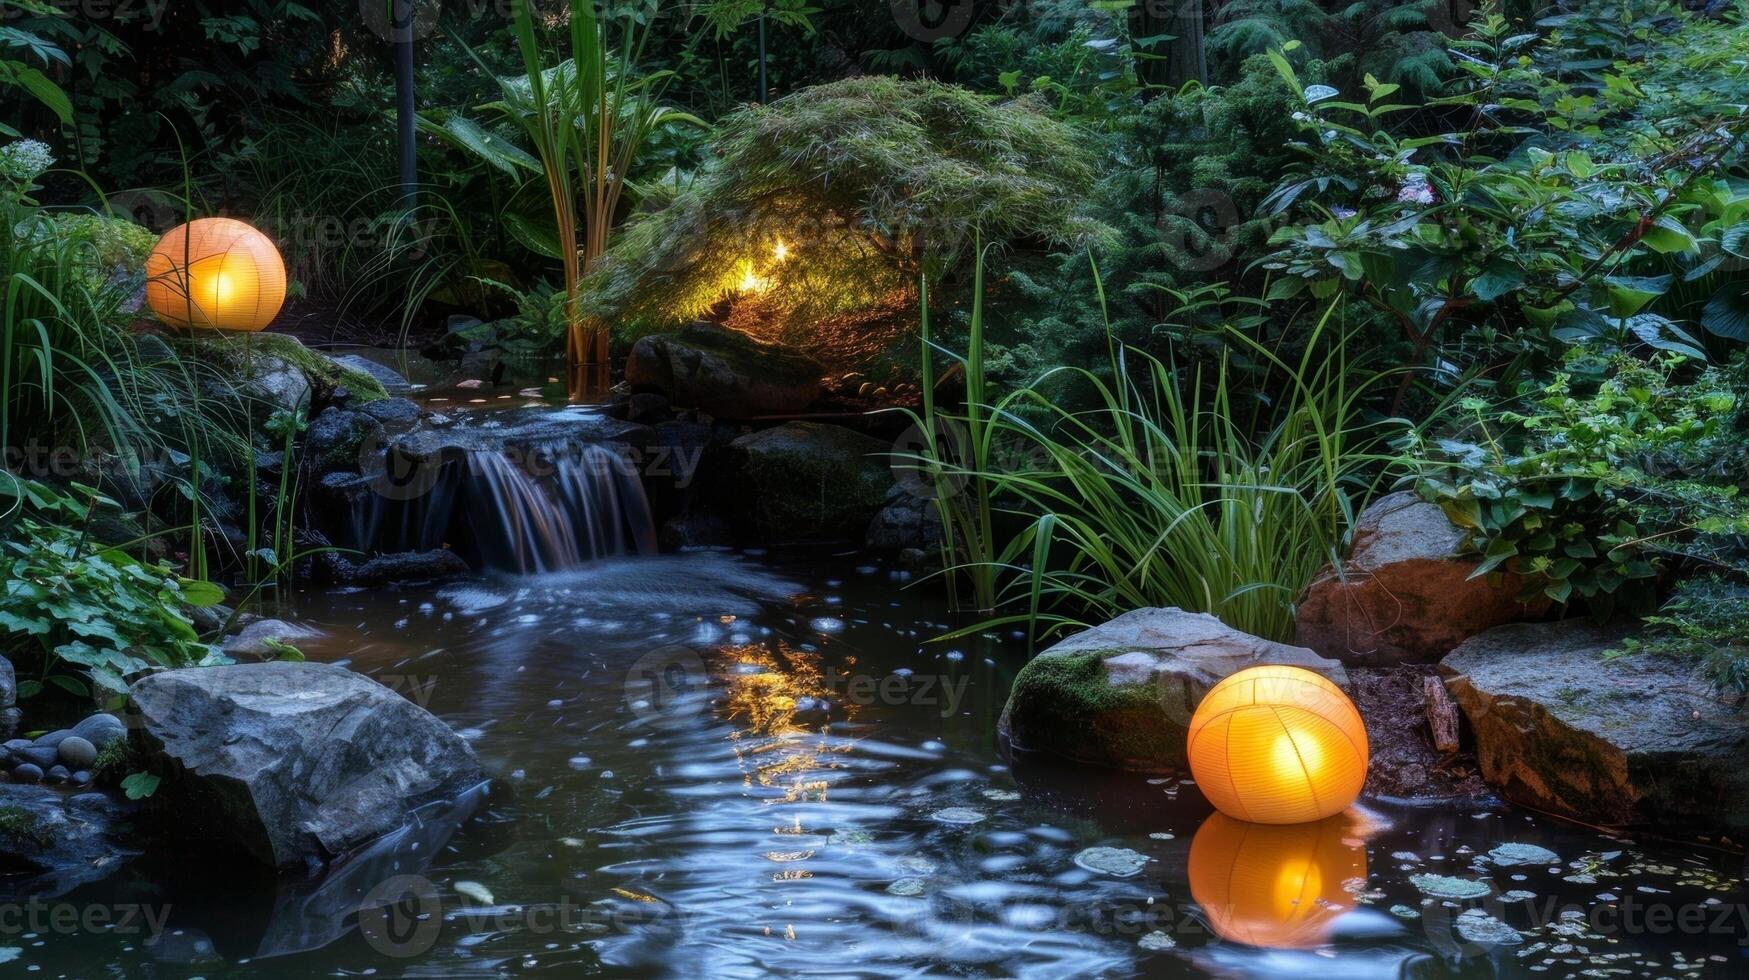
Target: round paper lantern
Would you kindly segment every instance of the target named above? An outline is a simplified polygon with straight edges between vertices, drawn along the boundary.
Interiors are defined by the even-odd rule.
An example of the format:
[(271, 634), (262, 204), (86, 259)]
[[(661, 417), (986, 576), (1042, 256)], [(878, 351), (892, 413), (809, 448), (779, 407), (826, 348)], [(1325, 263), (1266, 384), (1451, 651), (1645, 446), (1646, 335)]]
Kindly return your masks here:
[(1307, 822), (1333, 816), (1351, 804), (1364, 786), (1368, 762), (1367, 736), (1359, 712), (1338, 686), (1313, 671), (1284, 665), (1267, 665), (1244, 669), (1222, 680), (1209, 692), (1193, 714), (1188, 734), (1188, 759), (1197, 784), (1218, 810), (1236, 819), (1271, 824)]
[(1210, 815), (1194, 836), (1187, 864), (1191, 896), (1202, 908), (1212, 929), (1225, 939), (1262, 947), (1305, 948), (1324, 944), (1336, 919), (1355, 902), (1343, 883), (1368, 875), (1364, 844), (1353, 836), (1350, 818), (1340, 815), (1304, 824), (1268, 825), (1237, 820), (1218, 812)]
[(246, 223), (228, 218), (202, 218), (169, 230), (154, 248), (146, 263), (146, 303), (159, 319), (170, 326), (211, 328), (239, 331), (258, 331), (265, 327), (278, 312), (285, 298), (286, 276), (283, 262), (271, 239)]

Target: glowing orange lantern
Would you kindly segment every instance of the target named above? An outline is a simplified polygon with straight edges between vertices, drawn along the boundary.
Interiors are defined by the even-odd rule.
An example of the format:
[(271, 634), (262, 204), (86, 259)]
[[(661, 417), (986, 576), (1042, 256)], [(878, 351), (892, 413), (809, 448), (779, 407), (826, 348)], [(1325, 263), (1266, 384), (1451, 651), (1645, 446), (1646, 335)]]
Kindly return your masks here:
[(1336, 684), (1312, 671), (1284, 665), (1267, 665), (1244, 669), (1220, 681), (1199, 704), (1189, 726), (1187, 752), (1191, 769), (1203, 793), (1221, 812), (1238, 819), (1270, 824), (1308, 822), (1331, 816), (1348, 807), (1360, 793), (1367, 775), (1368, 745), (1364, 724), (1356, 708)]
[(258, 331), (265, 327), (278, 312), (285, 298), (286, 276), (283, 262), (271, 239), (246, 223), (226, 218), (202, 218), (174, 228), (163, 236), (146, 261), (146, 303), (159, 319), (170, 326), (211, 328), (240, 331)]
[(1188, 863), (1189, 887), (1214, 931), (1228, 940), (1264, 947), (1304, 948), (1322, 945), (1336, 919), (1355, 903), (1344, 884), (1355, 879), (1365, 880), (1368, 868), (1363, 844), (1352, 836), (1351, 820), (1343, 815), (1305, 824), (1269, 825), (1245, 822), (1215, 812), (1203, 823), (1192, 842)]

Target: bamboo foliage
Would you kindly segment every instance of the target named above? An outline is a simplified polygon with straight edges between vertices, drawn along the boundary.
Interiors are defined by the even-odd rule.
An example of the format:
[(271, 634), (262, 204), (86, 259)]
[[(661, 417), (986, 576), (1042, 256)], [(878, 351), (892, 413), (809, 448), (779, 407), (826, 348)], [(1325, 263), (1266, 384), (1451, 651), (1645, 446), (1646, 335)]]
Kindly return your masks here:
[(519, 126), (534, 149), (534, 154), (486, 150), (479, 140), (456, 140), (488, 157), (493, 164), (532, 169), (544, 180), (553, 206), (556, 236), (566, 290), (567, 357), (572, 366), (606, 362), (609, 324), (581, 309), (579, 283), (607, 248), (629, 175), (645, 142), (658, 127), (674, 123), (704, 125), (698, 117), (658, 104), (656, 94), (672, 73), (659, 72), (637, 77), (633, 69), (644, 38), (634, 20), (620, 26), (616, 40), (589, 0), (571, 0), (569, 11), (569, 58), (551, 65), (527, 0), (512, 3), (513, 29), (526, 74), (498, 79), (500, 99), (482, 106)]

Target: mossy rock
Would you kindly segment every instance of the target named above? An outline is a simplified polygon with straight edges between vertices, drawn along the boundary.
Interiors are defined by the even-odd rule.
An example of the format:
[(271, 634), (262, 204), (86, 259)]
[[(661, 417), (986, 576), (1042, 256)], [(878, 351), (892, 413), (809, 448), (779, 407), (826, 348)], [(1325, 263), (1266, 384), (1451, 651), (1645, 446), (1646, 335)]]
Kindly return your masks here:
[(716, 417), (742, 419), (799, 412), (819, 398), (824, 367), (811, 358), (784, 348), (759, 342), (748, 335), (702, 320), (673, 332), (644, 337), (635, 344), (627, 361), (626, 380), (633, 385), (659, 388), (675, 404), (699, 409)]
[(317, 351), (311, 350), (295, 337), (284, 334), (260, 332), (244, 334), (215, 334), (198, 336), (196, 345), (202, 357), (226, 365), (251, 384), (263, 389), (251, 393), (288, 410), (294, 398), (272, 379), (289, 368), (301, 374), (310, 387), (311, 404), (329, 400), (337, 388), (343, 387), (350, 393), (352, 406), (364, 404), (390, 397), (381, 382), (367, 372), (348, 367)]
[(732, 517), (742, 535), (764, 542), (833, 539), (861, 540), (870, 519), (878, 511), (893, 481), (885, 455), (891, 448), (879, 440), (839, 426), (808, 422), (792, 422), (737, 438), (729, 446), (731, 477)]
[(1346, 677), (1341, 665), (1305, 649), (1259, 638), (1228, 627), (1213, 616), (1170, 608), (1146, 608), (1132, 611), (1053, 646), (1028, 663), (1017, 676), (999, 724), (999, 731), (1017, 751), (1045, 753), (1078, 762), (1142, 772), (1176, 772), (1187, 767), (1186, 738), (1190, 717), (1210, 688), (1234, 671), (1261, 664), (1285, 664), (1312, 670), (1344, 685)]

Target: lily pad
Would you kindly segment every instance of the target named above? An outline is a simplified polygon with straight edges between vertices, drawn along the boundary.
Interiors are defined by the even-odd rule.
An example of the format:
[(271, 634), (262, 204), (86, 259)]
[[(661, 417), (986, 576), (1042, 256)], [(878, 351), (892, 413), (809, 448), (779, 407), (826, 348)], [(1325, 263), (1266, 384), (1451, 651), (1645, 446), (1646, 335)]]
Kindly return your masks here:
[(1498, 866), (1540, 865), (1558, 864), (1561, 860), (1557, 854), (1538, 845), (1515, 843), (1506, 843), (1493, 848), (1487, 856)]
[(1176, 946), (1175, 938), (1162, 931), (1156, 930), (1146, 934), (1138, 940), (1137, 945), (1142, 949), (1154, 951), (1171, 949)]
[(1129, 849), (1100, 846), (1085, 849), (1075, 856), (1074, 863), (1078, 866), (1090, 871), (1120, 877), (1130, 877), (1140, 872), (1147, 862), (1146, 856)]
[(1515, 945), (1523, 942), (1523, 936), (1511, 926), (1480, 909), (1469, 909), (1459, 915), (1454, 924), (1455, 931), (1466, 942), (1497, 945)]
[(1410, 876), (1410, 880), (1423, 894), (1436, 898), (1464, 900), (1479, 898), (1489, 895), (1492, 890), (1491, 886), (1485, 883), (1472, 880), (1434, 874), (1419, 874)]

